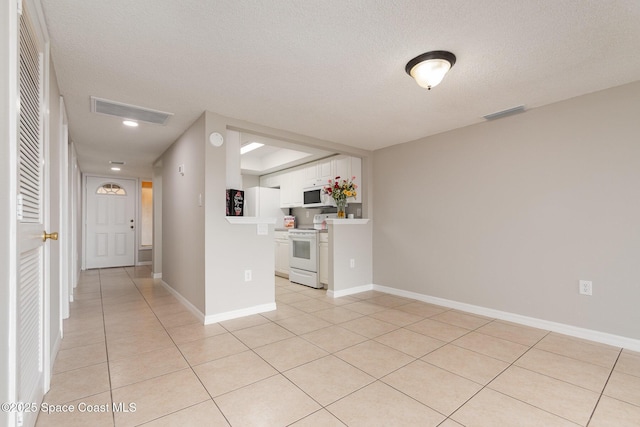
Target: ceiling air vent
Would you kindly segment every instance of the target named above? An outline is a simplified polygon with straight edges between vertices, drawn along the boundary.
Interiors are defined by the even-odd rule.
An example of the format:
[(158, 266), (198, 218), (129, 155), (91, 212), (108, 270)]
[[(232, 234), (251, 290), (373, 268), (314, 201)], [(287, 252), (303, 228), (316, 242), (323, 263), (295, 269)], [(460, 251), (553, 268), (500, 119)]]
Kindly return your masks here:
[(134, 121), (165, 125), (167, 121), (173, 114), (173, 113), (164, 112), (136, 106), (99, 98), (91, 96), (91, 112), (118, 117), (124, 119), (134, 120)]
[(525, 111), (525, 108), (523, 104), (519, 106), (493, 113), (483, 116), (486, 120), (494, 120), (508, 116), (520, 113)]

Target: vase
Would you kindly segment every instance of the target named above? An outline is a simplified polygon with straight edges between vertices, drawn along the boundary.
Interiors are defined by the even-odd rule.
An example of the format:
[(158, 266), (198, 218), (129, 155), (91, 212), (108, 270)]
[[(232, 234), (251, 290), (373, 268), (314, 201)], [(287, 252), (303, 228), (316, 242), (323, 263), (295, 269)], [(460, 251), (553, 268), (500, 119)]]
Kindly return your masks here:
[(345, 218), (346, 216), (345, 212), (346, 204), (346, 199), (336, 199), (337, 213), (337, 218)]

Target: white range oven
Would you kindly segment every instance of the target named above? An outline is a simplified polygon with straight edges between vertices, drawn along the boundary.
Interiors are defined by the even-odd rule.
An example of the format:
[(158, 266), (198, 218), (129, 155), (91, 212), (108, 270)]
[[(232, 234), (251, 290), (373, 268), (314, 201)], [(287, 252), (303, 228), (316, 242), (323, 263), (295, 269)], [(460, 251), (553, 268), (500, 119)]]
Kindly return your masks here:
[(320, 288), (324, 286), (319, 283), (318, 269), (319, 261), (319, 246), (318, 231), (312, 229), (308, 230), (304, 229), (290, 229), (288, 235), (290, 242), (290, 255), (289, 259), (290, 263), (289, 280), (292, 282), (301, 284), (315, 288)]

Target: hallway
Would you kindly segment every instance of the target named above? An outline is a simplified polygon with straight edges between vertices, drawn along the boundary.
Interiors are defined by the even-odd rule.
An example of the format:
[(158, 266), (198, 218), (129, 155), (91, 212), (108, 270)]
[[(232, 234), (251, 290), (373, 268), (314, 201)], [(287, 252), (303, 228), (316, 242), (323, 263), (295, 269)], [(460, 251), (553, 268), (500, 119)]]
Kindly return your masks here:
[(498, 425), (593, 426), (632, 426), (640, 419), (640, 357), (638, 353), (372, 291), (336, 299), (326, 298), (325, 291), (307, 288), (276, 277), (276, 311), (204, 326), (150, 275), (149, 267), (83, 271), (69, 319), (64, 322), (65, 336), (55, 364), (52, 385), (42, 407), (51, 408), (51, 413), (40, 413), (37, 426), (251, 426), (335, 426), (409, 425), (453, 427)]

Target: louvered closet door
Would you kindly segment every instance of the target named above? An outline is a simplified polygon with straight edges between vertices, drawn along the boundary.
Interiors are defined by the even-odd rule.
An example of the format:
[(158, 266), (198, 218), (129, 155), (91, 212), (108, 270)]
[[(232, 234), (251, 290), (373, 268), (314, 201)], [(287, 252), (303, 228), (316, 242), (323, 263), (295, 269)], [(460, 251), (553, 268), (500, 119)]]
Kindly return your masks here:
[[(42, 237), (45, 219), (44, 192), (45, 184), (43, 156), (44, 149), (43, 126), (43, 56), (41, 47), (25, 7), (20, 18), (20, 46), (19, 84), (20, 108), (19, 112), (18, 185), (18, 227), (17, 252), (18, 256), (17, 281), (17, 368), (17, 399), (22, 402), (40, 402), (43, 394), (44, 363), (43, 359), (44, 347), (43, 343), (44, 331), (43, 301), (44, 291), (45, 252)], [(18, 415), (18, 424), (24, 415), (23, 425), (27, 426), (35, 423), (35, 414), (26, 412)]]

